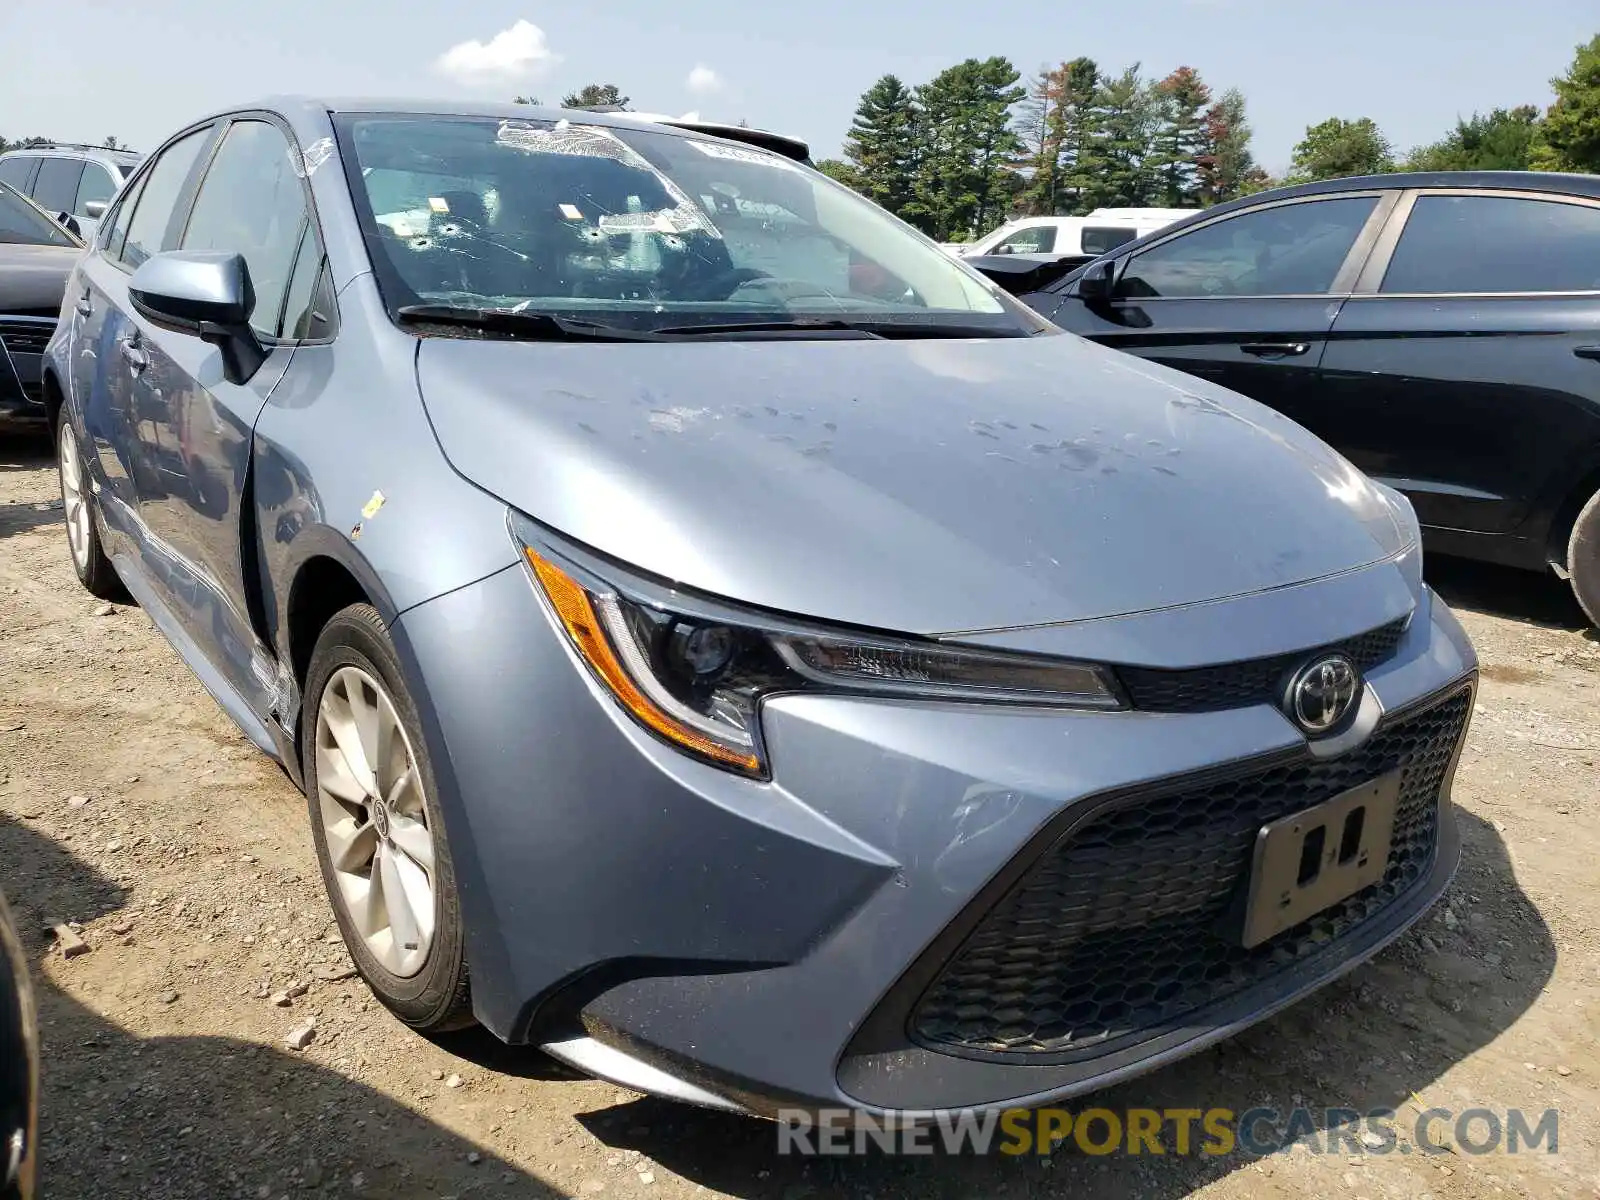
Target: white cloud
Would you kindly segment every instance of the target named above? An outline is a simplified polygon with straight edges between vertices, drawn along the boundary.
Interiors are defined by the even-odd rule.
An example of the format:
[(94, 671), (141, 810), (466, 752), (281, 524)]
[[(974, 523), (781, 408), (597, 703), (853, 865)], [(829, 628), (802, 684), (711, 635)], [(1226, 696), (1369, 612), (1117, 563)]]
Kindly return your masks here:
[(458, 83), (469, 86), (499, 86), (531, 81), (562, 61), (560, 56), (552, 52), (543, 29), (525, 20), (519, 20), (508, 28), (497, 33), (486, 42), (470, 40), (454, 45), (436, 60), (435, 69)]
[(697, 64), (690, 72), (686, 81), (686, 86), (689, 92), (697, 96), (708, 97), (723, 91), (724, 84), (717, 72), (703, 64)]

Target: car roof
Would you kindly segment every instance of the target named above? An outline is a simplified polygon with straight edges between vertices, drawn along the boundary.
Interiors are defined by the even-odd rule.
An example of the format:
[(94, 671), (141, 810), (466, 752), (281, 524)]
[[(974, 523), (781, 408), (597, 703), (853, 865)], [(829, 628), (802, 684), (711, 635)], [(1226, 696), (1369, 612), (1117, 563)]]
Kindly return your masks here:
[(63, 143), (55, 143), (46, 145), (14, 148), (6, 151), (0, 157), (49, 156), (63, 156), (108, 161), (116, 166), (131, 169), (142, 161), (143, 156), (138, 152), (97, 146)]
[(516, 120), (580, 121), (585, 124), (620, 129), (638, 129), (642, 123), (690, 134), (716, 137), (755, 145), (781, 155), (804, 161), (810, 150), (802, 140), (769, 131), (696, 120), (625, 111), (609, 112), (512, 103), (490, 103), (462, 99), (371, 97), (290, 94), (267, 97), (253, 103), (231, 106), (190, 123), (187, 127), (236, 113), (252, 111), (276, 112), (300, 127), (320, 116), (348, 114), (387, 114), (482, 117)]

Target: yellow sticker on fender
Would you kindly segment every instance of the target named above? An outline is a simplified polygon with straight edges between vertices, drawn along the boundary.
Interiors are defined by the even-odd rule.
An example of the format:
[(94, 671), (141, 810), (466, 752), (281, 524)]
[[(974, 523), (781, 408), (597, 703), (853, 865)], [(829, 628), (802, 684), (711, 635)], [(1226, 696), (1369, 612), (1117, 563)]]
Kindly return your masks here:
[(386, 498), (381, 491), (375, 491), (372, 496), (362, 510), (363, 519), (370, 519), (376, 515), (386, 502)]

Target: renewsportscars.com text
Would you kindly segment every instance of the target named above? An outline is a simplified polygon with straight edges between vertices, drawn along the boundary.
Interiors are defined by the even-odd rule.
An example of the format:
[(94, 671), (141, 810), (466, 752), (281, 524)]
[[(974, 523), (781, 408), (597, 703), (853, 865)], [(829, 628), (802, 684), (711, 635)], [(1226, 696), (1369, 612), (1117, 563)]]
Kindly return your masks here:
[(778, 1153), (791, 1155), (942, 1154), (961, 1155), (1046, 1155), (1069, 1146), (1087, 1155), (1265, 1156), (1295, 1144), (1316, 1153), (1357, 1155), (1422, 1154), (1559, 1153), (1559, 1113), (1554, 1108), (1541, 1111), (1431, 1108), (1404, 1122), (1393, 1109), (1312, 1108), (1235, 1110), (1224, 1108), (1091, 1108), (1076, 1113), (1061, 1108), (947, 1112), (925, 1121), (873, 1116), (849, 1110), (784, 1110), (777, 1118)]

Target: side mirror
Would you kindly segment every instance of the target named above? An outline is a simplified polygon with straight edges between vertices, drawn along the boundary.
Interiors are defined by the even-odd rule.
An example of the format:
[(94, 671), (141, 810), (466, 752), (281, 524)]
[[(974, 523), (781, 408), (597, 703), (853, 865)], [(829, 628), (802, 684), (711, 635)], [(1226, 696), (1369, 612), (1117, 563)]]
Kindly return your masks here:
[(154, 255), (137, 269), (128, 283), (133, 308), (144, 318), (168, 329), (198, 337), (222, 350), (225, 379), (237, 385), (249, 381), (267, 356), (248, 321), (256, 303), (247, 264), (240, 254), (218, 251), (174, 251)]
[(1080, 300), (1091, 304), (1108, 302), (1113, 296), (1117, 274), (1117, 263), (1113, 260), (1103, 260), (1089, 265), (1077, 282), (1077, 294)]
[(97, 221), (103, 217), (108, 207), (108, 202), (103, 200), (88, 200), (84, 204), (85, 215), (90, 219)]
[(75, 217), (69, 213), (64, 211), (56, 214), (56, 220), (65, 228), (76, 236), (81, 236), (81, 229)]

